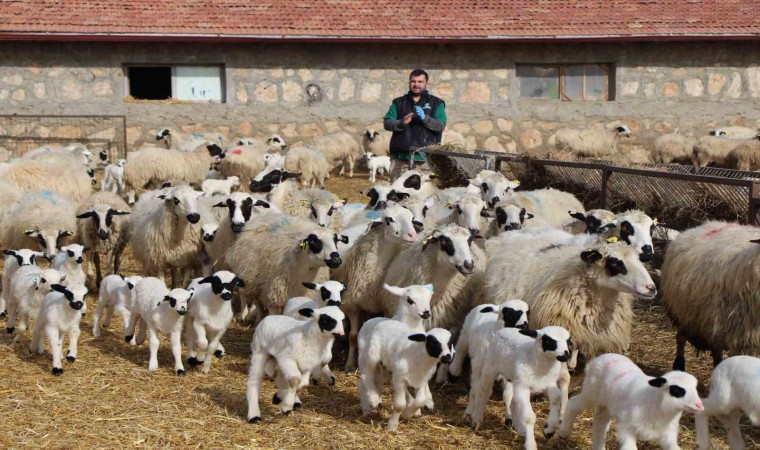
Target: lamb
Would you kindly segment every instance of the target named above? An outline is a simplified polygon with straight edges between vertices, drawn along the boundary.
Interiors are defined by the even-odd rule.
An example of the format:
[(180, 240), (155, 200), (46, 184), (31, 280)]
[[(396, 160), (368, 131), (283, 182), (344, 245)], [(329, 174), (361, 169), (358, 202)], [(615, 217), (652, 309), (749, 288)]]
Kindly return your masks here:
[(314, 138), (309, 144), (310, 147), (317, 149), (323, 153), (332, 166), (342, 163), (339, 175), (343, 175), (347, 164), (349, 171), (349, 177), (353, 178), (353, 171), (355, 160), (358, 155), (361, 148), (359, 142), (349, 133), (343, 132), (333, 134)]
[(266, 153), (264, 156), (264, 162), (265, 166), (263, 172), (266, 172), (270, 170), (277, 169), (283, 169), (285, 162), (285, 157), (278, 153)]
[[(273, 134), (264, 143), (278, 151), (283, 150), (288, 146), (285, 141), (279, 134)], [(237, 145), (246, 146), (260, 146), (261, 139), (249, 137), (243, 137), (238, 140)]]
[(657, 138), (654, 143), (654, 147), (652, 153), (652, 159), (655, 163), (662, 164), (670, 164), (674, 163), (692, 165), (692, 158), (693, 150), (696, 140), (690, 137), (685, 136), (676, 132), (662, 135)]
[(730, 126), (718, 128), (711, 130), (708, 134), (712, 136), (728, 139), (750, 139), (754, 138), (758, 134), (758, 130), (746, 127), (738, 126)]
[(678, 435), (680, 418), (684, 411), (696, 413), (702, 412), (704, 408), (697, 391), (697, 381), (695, 377), (684, 372), (676, 371), (669, 372), (659, 377), (648, 376), (627, 357), (617, 354), (603, 354), (590, 363), (583, 385), (581, 393), (570, 399), (566, 413), (559, 431), (559, 436), (565, 438), (570, 436), (576, 416), (584, 410), (596, 407), (593, 428), (593, 450), (605, 449), (605, 439), (612, 420), (617, 419), (618, 440), (621, 449), (634, 449), (638, 440), (656, 440), (663, 449), (678, 449)]
[(388, 201), (395, 201), (400, 200), (399, 194), (393, 189), (389, 183), (385, 182), (379, 182), (365, 189), (362, 193), (365, 196), (369, 197), (370, 200), (366, 208), (372, 210), (377, 210), (376, 211), (385, 209), (388, 205)]
[(125, 195), (124, 167), (127, 161), (124, 159), (119, 159), (116, 164), (108, 164), (104, 169), (103, 178), (101, 182), (101, 191), (110, 191), (119, 195)]
[[(189, 302), (195, 292), (191, 289), (186, 290), (180, 288), (169, 290), (161, 279), (151, 277), (146, 277), (141, 280), (135, 288), (135, 294), (131, 308), (130, 320), (125, 333), (125, 341), (133, 345), (139, 345), (144, 342), (146, 328), (150, 335), (149, 340), (150, 356), (148, 370), (153, 371), (158, 370), (157, 352), (160, 344), (159, 339), (159, 333), (170, 337), (171, 347), (174, 360), (174, 369), (177, 375), (184, 375), (185, 372), (181, 356), (181, 335), (184, 319), (189, 307)], [(140, 325), (138, 334), (135, 338), (135, 330), (139, 320)]]
[(233, 188), (240, 185), (239, 177), (235, 176), (230, 176), (223, 180), (219, 180), (207, 179), (202, 182), (201, 187), (204, 196), (212, 196), (216, 194), (229, 196)]
[(563, 224), (562, 228), (572, 234), (580, 234), (584, 233), (591, 234), (602, 234), (609, 228), (615, 228), (617, 225), (615, 213), (602, 209), (596, 209), (583, 212), (569, 210), (568, 213), (572, 218)]
[(694, 164), (702, 167), (713, 166), (727, 168), (730, 166), (728, 155), (736, 148), (741, 145), (744, 141), (736, 139), (732, 139), (710, 136), (706, 136), (699, 139), (693, 149), (693, 156)]
[(328, 227), (332, 224), (332, 216), (335, 211), (343, 207), (345, 201), (339, 200), (337, 196), (331, 193), (315, 189), (299, 190), (298, 185), (292, 178), (299, 175), (276, 169), (260, 179), (256, 184), (252, 183), (251, 188), (252, 192), (268, 192), (267, 200), (279, 208), (285, 213), (292, 216), (313, 219), (319, 226)]
[(241, 140), (242, 144), (232, 147), (222, 151), (221, 147), (216, 146), (216, 151), (222, 154), (222, 158), (218, 165), (218, 169), (221, 176), (225, 177), (234, 176), (238, 176), (242, 186), (248, 186), (255, 176), (264, 169), (264, 157), (268, 151), (282, 151), (287, 145), (279, 135), (272, 135), (266, 142), (260, 139), (248, 138)]
[(587, 129), (579, 130), (566, 128), (562, 128), (558, 130), (549, 138), (548, 143), (549, 148), (553, 148), (560, 151), (570, 151), (581, 157), (587, 157), (596, 158), (605, 157), (614, 154), (617, 150), (617, 144), (620, 137), (630, 138), (631, 134), (630, 128), (623, 124), (618, 125), (610, 125), (605, 129)]
[(367, 165), (369, 170), (369, 181), (373, 184), (376, 180), (376, 175), (378, 172), (381, 176), (384, 172), (390, 174), (390, 169), (391, 161), (389, 156), (376, 156), (370, 152), (365, 153), (367, 161)]
[(296, 400), (297, 389), (308, 385), (310, 373), (329, 363), (334, 338), (344, 335), (343, 324), (344, 314), (335, 305), (314, 310), (307, 308), (300, 310), (300, 314), (311, 319), (305, 322), (284, 316), (271, 315), (263, 319), (257, 327), (251, 345), (252, 353), (247, 385), (246, 396), (248, 404), (247, 418), (249, 423), (257, 423), (261, 421), (261, 415), (259, 407), (259, 396), (261, 383), (267, 362), (273, 358), (277, 364), (276, 380), (278, 391), (274, 398), (275, 403), (279, 405), (281, 412), (287, 415), (294, 409), (301, 406)]
[(716, 221), (712, 221), (686, 231), (669, 244), (662, 267), (661, 288), (663, 292), (662, 298), (667, 314), (677, 329), (677, 350), (673, 368), (677, 370), (685, 370), (685, 346), (688, 341), (699, 351), (710, 350), (716, 366), (721, 362), (724, 349), (733, 355), (760, 347), (760, 292), (751, 287), (759, 285), (760, 250), (758, 230), (754, 227)]
[[(192, 151), (185, 152), (177, 150), (165, 150), (149, 147), (130, 152), (127, 156), (127, 161), (124, 168), (124, 177), (127, 184), (134, 190), (155, 189), (163, 182), (169, 180), (176, 182), (194, 183), (199, 184), (203, 182), (209, 166), (214, 158), (207, 148), (202, 147)], [(130, 194), (130, 198), (134, 196), (134, 191)]]
[(31, 265), (18, 268), (8, 287), (9, 294), (8, 299), (8, 317), (6, 328), (8, 334), (14, 335), (13, 342), (17, 342), (25, 332), (32, 318), (36, 317), (45, 295), (50, 292), (50, 285), (59, 284), (66, 280), (66, 276), (53, 269), (43, 269)]
[(0, 317), (6, 316), (6, 306), (8, 299), (10, 282), (16, 272), (20, 267), (37, 265), (37, 258), (41, 258), (45, 255), (41, 252), (36, 252), (29, 249), (22, 249), (18, 250), (4, 250), (2, 254), (6, 255), (3, 266), (2, 285), (3, 290), (0, 293)]
[(51, 263), (51, 268), (57, 270), (66, 277), (65, 282), (62, 282), (63, 285), (86, 284), (86, 276), (82, 266), (83, 260), (83, 254), (86, 248), (82, 245), (78, 244), (72, 244), (60, 248), (63, 251), (57, 255)]
[[(558, 325), (570, 331), (576, 344), (570, 367), (574, 367), (577, 353), (588, 356), (606, 352), (623, 352), (628, 348), (633, 317), (631, 305), (634, 296), (653, 300), (657, 292), (655, 285), (633, 248), (622, 241), (611, 243), (600, 240), (589, 247), (587, 243), (553, 242), (544, 235), (534, 235), (518, 233), (506, 233), (489, 241), (488, 252), (489, 258), (482, 295), (484, 299), (521, 298), (531, 307), (531, 328)], [(580, 370), (584, 364), (580, 363), (576, 370)]]
[(219, 134), (211, 133), (200, 133), (196, 132), (188, 133), (183, 133), (171, 128), (161, 128), (156, 135), (156, 141), (163, 141), (168, 149), (176, 150), (184, 152), (191, 152), (204, 145), (211, 144), (225, 145), (227, 141), (225, 137)]
[(377, 156), (387, 156), (389, 153), (391, 134), (389, 133), (381, 133), (372, 128), (367, 128), (364, 134), (362, 134), (361, 145), (362, 150), (365, 154), (370, 153)]
[(92, 188), (91, 180), (85, 171), (81, 170), (81, 166), (72, 167), (68, 165), (63, 167), (59, 164), (44, 161), (28, 160), (17, 160), (5, 167), (0, 176), (0, 180), (24, 193), (30, 193), (38, 191), (53, 192), (57, 195), (77, 205), (90, 195)]
[(134, 233), (132, 240), (135, 258), (143, 265), (144, 272), (152, 276), (164, 277), (163, 270), (168, 269), (172, 271), (172, 286), (180, 285), (179, 273), (182, 269), (184, 280), (189, 281), (189, 272), (200, 260), (202, 245), (199, 238), (201, 226), (197, 200), (199, 193), (186, 184), (178, 187), (169, 188), (166, 192), (158, 194), (154, 191), (149, 191), (142, 195), (132, 214)]
[(711, 416), (717, 416), (728, 431), (728, 438), (730, 449), (741, 450), (745, 448), (744, 442), (739, 426), (739, 421), (743, 415), (749, 416), (750, 421), (754, 427), (760, 426), (760, 370), (760, 359), (748, 356), (733, 356), (720, 363), (713, 372), (711, 378), (711, 389), (709, 397), (703, 400), (704, 411), (696, 416), (697, 445), (699, 450), (707, 450), (711, 448), (709, 432), (709, 420)]
[(482, 173), (490, 171), (482, 171), (477, 177), (469, 181), (470, 185), (481, 189), (483, 200), (487, 202), (489, 207), (492, 208), (501, 201), (507, 198), (510, 192), (514, 191), (520, 184), (518, 181), (512, 181), (508, 179), (501, 173)]
[(654, 229), (657, 222), (645, 213), (639, 210), (629, 210), (622, 213), (617, 214), (615, 220), (617, 227), (608, 227), (604, 233), (604, 237), (616, 237), (630, 245), (639, 255), (641, 262), (647, 262), (651, 260), (653, 256), (652, 230)]
[(58, 253), (60, 246), (70, 242), (76, 228), (74, 212), (76, 209), (75, 204), (68, 199), (50, 191), (39, 191), (24, 194), (13, 208), (0, 215), (0, 247), (9, 248), (32, 248), (36, 243), (49, 261)]
[(561, 228), (567, 220), (567, 212), (574, 210), (584, 210), (583, 204), (572, 194), (551, 188), (547, 188), (539, 190), (512, 192), (506, 194), (505, 201), (512, 202), (523, 207), (532, 214), (544, 224), (553, 227)]
[(551, 437), (560, 425), (560, 412), (561, 392), (558, 385), (563, 369), (563, 364), (570, 359), (570, 334), (566, 329), (556, 326), (550, 326), (537, 330), (506, 328), (500, 330), (491, 337), (489, 358), (481, 358), (475, 362), (481, 367), (472, 369), (481, 373), (477, 384), (472, 384), (469, 409), (473, 426), (477, 432), (482, 424), (486, 404), (497, 376), (501, 375), (506, 382), (505, 397), (506, 417), (510, 418), (512, 409), (515, 410), (515, 429), (521, 435), (525, 436), (525, 449), (530, 450), (537, 450), (534, 432), (536, 417), (530, 403), (531, 393), (544, 393), (548, 395), (550, 402), (549, 416), (543, 430), (545, 436)]
[(434, 183), (438, 176), (434, 174), (424, 173), (416, 169), (406, 171), (393, 182), (391, 187), (396, 193), (410, 195), (408, 196), (424, 199), (437, 194), (438, 190)]
[(50, 344), (53, 361), (52, 375), (62, 375), (64, 371), (62, 364), (62, 350), (64, 333), (68, 334), (69, 346), (66, 360), (71, 363), (75, 362), (78, 355), (78, 350), (77, 346), (80, 333), (79, 325), (85, 310), (85, 299), (88, 289), (82, 285), (71, 285), (67, 287), (57, 284), (50, 285), (52, 292), (44, 297), (43, 303), (36, 318), (35, 325), (29, 347), (30, 352), (40, 354), (44, 351), (44, 340), (46, 335)]
[(78, 208), (76, 218), (81, 220), (77, 223), (78, 235), (87, 249), (89, 261), (87, 274), (89, 278), (95, 280), (95, 286), (99, 286), (102, 280), (100, 257), (105, 255), (106, 265), (106, 275), (118, 272), (120, 265), (120, 257), (132, 235), (131, 220), (126, 215), (131, 214), (131, 209), (124, 200), (115, 194), (101, 191), (93, 194)]
[[(386, 320), (378, 323), (367, 323), (359, 333), (359, 364), (361, 377), (360, 394), (363, 414), (379, 406), (383, 380), (385, 371), (391, 372), (391, 384), (393, 388), (393, 412), (386, 427), (387, 431), (396, 431), (400, 418), (411, 418), (425, 403), (428, 392), (428, 382), (435, 372), (437, 363), (447, 364), (451, 362), (453, 352), (451, 333), (447, 330), (435, 327), (426, 333), (421, 333), (411, 330), (406, 324), (393, 320)], [(414, 398), (407, 392), (410, 387), (416, 390)]]
[(744, 171), (755, 171), (760, 170), (760, 134), (757, 134), (754, 138), (746, 140), (729, 152), (726, 159), (729, 167)]
[(303, 308), (316, 309), (327, 306), (341, 306), (341, 297), (346, 288), (344, 284), (333, 280), (329, 280), (322, 283), (316, 283), (304, 282), (303, 284), (306, 288), (320, 293), (320, 300), (314, 300), (308, 297), (295, 297), (288, 299), (283, 310), (283, 315), (296, 319), (303, 320), (298, 311)]
[(332, 168), (332, 164), (322, 151), (308, 147), (294, 147), (286, 153), (283, 166), (288, 171), (294, 173), (302, 173), (302, 185), (314, 188), (318, 185), (320, 189), (324, 189), (325, 180), (329, 179), (329, 175)]
[(99, 285), (99, 295), (98, 304), (93, 316), (93, 325), (92, 332), (93, 336), (98, 337), (101, 335), (101, 328), (109, 328), (114, 313), (120, 314), (122, 318), (125, 335), (127, 335), (128, 328), (135, 291), (134, 287), (142, 280), (142, 276), (137, 276), (125, 277), (121, 275), (112, 274), (105, 277)]

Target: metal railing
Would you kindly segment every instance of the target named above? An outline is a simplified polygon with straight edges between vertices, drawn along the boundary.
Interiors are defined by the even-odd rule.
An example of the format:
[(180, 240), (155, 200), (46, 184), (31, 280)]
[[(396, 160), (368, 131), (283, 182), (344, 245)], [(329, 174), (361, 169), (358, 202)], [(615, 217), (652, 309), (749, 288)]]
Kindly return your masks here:
[(487, 169), (500, 171), (511, 178), (520, 180), (522, 189), (535, 189), (553, 187), (574, 193), (588, 209), (602, 208), (616, 211), (637, 208), (677, 229), (685, 229), (710, 220), (723, 220), (756, 225), (760, 224), (760, 173), (722, 169), (676, 165), (632, 164), (625, 167), (615, 165), (607, 161), (561, 161), (525, 158), (515, 155), (481, 151), (470, 154), (440, 151), (426, 151), (430, 163), (440, 175), (444, 186), (463, 185), (481, 170)]

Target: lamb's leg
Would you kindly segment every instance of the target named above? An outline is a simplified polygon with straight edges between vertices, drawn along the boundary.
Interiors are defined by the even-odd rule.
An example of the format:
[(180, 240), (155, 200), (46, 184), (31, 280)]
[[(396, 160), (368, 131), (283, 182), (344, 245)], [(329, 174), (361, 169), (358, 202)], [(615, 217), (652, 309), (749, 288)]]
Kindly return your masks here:
[(348, 311), (347, 314), (350, 329), (349, 334), (349, 347), (345, 370), (347, 372), (356, 370), (358, 334), (359, 333), (360, 323), (359, 311)]
[(375, 378), (377, 374), (377, 369), (375, 364), (368, 363), (370, 364), (363, 365), (360, 374), (360, 383), (359, 390), (362, 413), (366, 414), (375, 408), (380, 404), (380, 391), (378, 390)]
[[(709, 426), (709, 421), (711, 416), (710, 407), (710, 400), (709, 397), (703, 400), (704, 412), (695, 414), (695, 425), (697, 446), (698, 450), (707, 450), (711, 449)], [(727, 423), (723, 422), (725, 427)], [(734, 448), (732, 444), (730, 448)], [(729, 436), (731, 434), (729, 430)]]
[(96, 287), (99, 288), (102, 280), (102, 275), (100, 263), (100, 256), (98, 252), (93, 251), (92, 256), (92, 262), (95, 268)]
[(416, 389), (414, 398), (410, 398), (407, 392), (407, 406), (403, 414), (402, 413), (402, 418), (408, 419), (412, 417), (412, 416), (416, 416), (421, 407), (425, 405), (426, 397), (424, 386), (425, 388), (428, 384), (426, 382), (424, 385)]
[(676, 370), (685, 371), (685, 347), (687, 342), (687, 338), (683, 333), (679, 331), (676, 336), (677, 349), (676, 350), (676, 356), (673, 363), (673, 369)]
[(505, 406), (505, 418), (504, 425), (507, 427), (511, 427), (513, 423), (512, 412), (511, 406), (514, 392), (512, 383), (503, 378), (502, 400)]
[(6, 330), (9, 335), (14, 333), (17, 320), (18, 313), (18, 309), (15, 302), (10, 302), (8, 306), (7, 313), (8, 313), (6, 325)]
[(559, 431), (559, 436), (563, 438), (567, 438), (571, 435), (573, 424), (578, 414), (585, 410), (595, 406), (590, 398), (587, 398), (586, 391), (582, 390), (578, 395), (569, 400), (566, 412), (561, 418), (561, 423)]
[(295, 360), (288, 358), (281, 358), (276, 361), (282, 377), (287, 381), (288, 388), (280, 406), (281, 412), (286, 415), (290, 413), (292, 410), (296, 400), (296, 392), (302, 381), (302, 375)]
[[(106, 300), (102, 296), (99, 300), (95, 311), (93, 315), (93, 323), (92, 332), (93, 336), (98, 337), (101, 335), (101, 326), (106, 327), (106, 323), (110, 326), (110, 318), (113, 312), (111, 307), (106, 304)], [(109, 313), (101, 323), (102, 316), (105, 309)]]
[(170, 336), (171, 348), (174, 360), (174, 367), (176, 375), (184, 375), (185, 373), (184, 367), (182, 362), (181, 347), (181, 330), (172, 331)]
[(61, 342), (59, 336), (59, 331), (57, 327), (47, 327), (46, 332), (51, 348), (53, 363), (52, 373), (55, 375), (61, 375), (64, 370), (62, 366), (62, 348)]
[(206, 330), (204, 326), (195, 320), (192, 325), (194, 337), (195, 337), (195, 345), (192, 351), (197, 352), (197, 356), (188, 359), (188, 363), (192, 366), (196, 366), (201, 364), (201, 361), (205, 361), (207, 354), (207, 350), (209, 346), (209, 341), (206, 335)]
[(525, 437), (525, 450), (537, 450), (537, 444), (535, 438), (535, 430), (536, 416), (532, 408), (530, 401), (530, 389), (526, 386), (518, 384), (514, 386), (514, 394), (513, 403), (516, 421), (515, 426), (516, 431)]
[(160, 342), (158, 336), (157, 331), (151, 327), (148, 331), (149, 331), (149, 347), (150, 355), (148, 369), (150, 371), (154, 371), (158, 370), (158, 366), (157, 353), (159, 348)]
[(209, 372), (212, 360), (216, 351), (217, 351), (222, 334), (221, 332), (217, 331), (216, 332), (210, 333), (210, 337), (207, 348), (206, 353), (201, 372), (205, 374)]
[(259, 398), (262, 378), (265, 365), (269, 357), (265, 352), (254, 351), (252, 355), (248, 375), (246, 395), (248, 406), (247, 418), (249, 423), (257, 423), (261, 421), (261, 415), (259, 407)]
[(197, 349), (196, 336), (194, 327), (189, 325), (186, 322), (184, 325), (184, 331), (185, 343), (188, 349), (188, 364), (192, 366), (197, 364)]
[(496, 374), (489, 371), (483, 370), (477, 384), (471, 384), (470, 393), (470, 401), (471, 405), (468, 405), (469, 414), (471, 417), (471, 424), (475, 431), (478, 431), (482, 425), (487, 402), (490, 397)]
[(13, 339), (13, 344), (17, 343), (23, 335), (27, 329), (29, 321), (29, 312), (22, 312), (19, 316), (17, 325), (15, 328), (15, 333)]
[(355, 160), (353, 155), (352, 155), (347, 158), (349, 167), (349, 178), (353, 178), (353, 171), (355, 163)]
[(567, 364), (562, 364), (562, 367), (558, 383), (558, 386), (560, 390), (560, 395), (561, 395), (559, 407), (559, 417), (560, 419), (565, 416), (565, 413), (567, 406), (569, 394), (569, 387), (571, 379), (569, 371)]
[(456, 351), (452, 362), (449, 366), (449, 372), (453, 377), (457, 377), (461, 376), (464, 362), (468, 354), (469, 348), (469, 334), (466, 330), (462, 330), (456, 344)]
[(69, 339), (69, 348), (68, 353), (66, 358), (68, 362), (72, 362), (73, 363), (76, 359), (78, 351), (78, 339), (81, 332), (78, 325), (72, 327), (69, 331), (68, 335)]
[[(742, 411), (737, 409), (725, 416), (721, 416), (721, 420), (728, 433), (728, 439), (729, 447), (733, 450), (743, 450), (745, 447), (743, 438), (739, 427)], [(709, 433), (707, 439), (709, 443)]]
[[(618, 434), (618, 441), (620, 446), (620, 450), (637, 450), (636, 439), (636, 435), (629, 430), (619, 427)], [(592, 450), (604, 449), (604, 447), (593, 448)], [(674, 448), (676, 449), (670, 448), (666, 450), (677, 450), (678, 448), (678, 447)]]
[(443, 384), (447, 382), (448, 380), (448, 368), (449, 364), (441, 363), (438, 368), (436, 374), (436, 381), (435, 379), (436, 384)]
[(606, 438), (612, 419), (607, 409), (603, 407), (599, 407), (594, 415), (593, 424), (593, 439), (592, 450), (604, 450)]
[(123, 307), (121, 307), (119, 311), (117, 311), (121, 316), (122, 317), (123, 325), (125, 333), (126, 333), (127, 327), (131, 319), (132, 314), (131, 313), (127, 308)]
[(138, 330), (136, 338), (136, 343), (137, 345), (141, 345), (145, 340), (146, 336), (147, 324), (145, 320), (141, 318), (139, 322)]
[(137, 345), (137, 343), (134, 335), (138, 320), (140, 320), (139, 314), (133, 313), (130, 317), (128, 324), (125, 326), (124, 337), (125, 341), (131, 345)]
[(557, 386), (551, 386), (547, 391), (550, 402), (550, 407), (549, 416), (544, 427), (543, 432), (546, 437), (549, 438), (556, 432), (560, 424), (561, 415), (560, 410), (562, 402), (562, 390)]
[(42, 354), (44, 345), (44, 336), (42, 332), (42, 328), (36, 324), (35, 325), (32, 335), (31, 341), (29, 345), (29, 349), (30, 353), (35, 354)]
[(391, 381), (393, 392), (393, 411), (387, 425), (386, 429), (389, 431), (397, 431), (400, 418), (407, 405), (406, 397), (407, 393), (407, 387), (405, 381), (394, 374)]

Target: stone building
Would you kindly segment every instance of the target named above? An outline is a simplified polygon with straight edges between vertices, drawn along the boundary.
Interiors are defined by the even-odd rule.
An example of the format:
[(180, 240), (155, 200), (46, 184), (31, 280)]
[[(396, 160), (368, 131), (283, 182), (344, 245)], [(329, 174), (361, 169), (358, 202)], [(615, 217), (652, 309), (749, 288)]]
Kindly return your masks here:
[[(391, 99), (406, 92), (408, 71), (419, 66), (430, 71), (430, 91), (446, 100), (450, 127), (466, 136), (469, 146), (503, 151), (540, 150), (553, 130), (561, 126), (597, 126), (623, 120), (634, 132), (633, 146), (647, 147), (657, 135), (677, 129), (696, 136), (719, 124), (760, 126), (760, 5), (756, 0), (631, 2), (624, 0), (601, 0), (577, 2), (452, 0), (417, 3), (391, 1), (374, 4), (352, 0), (256, 1), (230, 0), (223, 3), (167, 0), (161, 2), (108, 0), (29, 0), (4, 3), (0, 10), (0, 114), (126, 114), (129, 146), (151, 140), (156, 128), (176, 125), (188, 130), (217, 130), (232, 137), (279, 133), (291, 142), (341, 130), (358, 134), (368, 125), (380, 123)], [(81, 131), (68, 129), (66, 135), (75, 137)]]

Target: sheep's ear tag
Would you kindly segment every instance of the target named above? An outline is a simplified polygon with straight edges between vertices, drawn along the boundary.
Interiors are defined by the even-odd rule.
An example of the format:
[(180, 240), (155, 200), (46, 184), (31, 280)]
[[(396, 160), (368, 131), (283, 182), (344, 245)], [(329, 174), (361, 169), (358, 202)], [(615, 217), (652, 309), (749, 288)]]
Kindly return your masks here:
[(430, 293), (434, 293), (434, 288), (432, 284), (428, 284), (424, 286)]
[(301, 200), (300, 203), (301, 206), (307, 206), (309, 205), (309, 201), (307, 200)]
[(653, 219), (653, 224), (656, 225), (658, 224), (658, 219), (656, 218)]
[(608, 238), (606, 241), (611, 244), (614, 243), (618, 242), (618, 238), (613, 236), (613, 237)]
[(513, 182), (517, 185), (519, 186), (521, 184), (519, 180), (514, 180)]
[(306, 241), (302, 241), (299, 245), (299, 246), (302, 250), (306, 250), (307, 246), (308, 245)]

